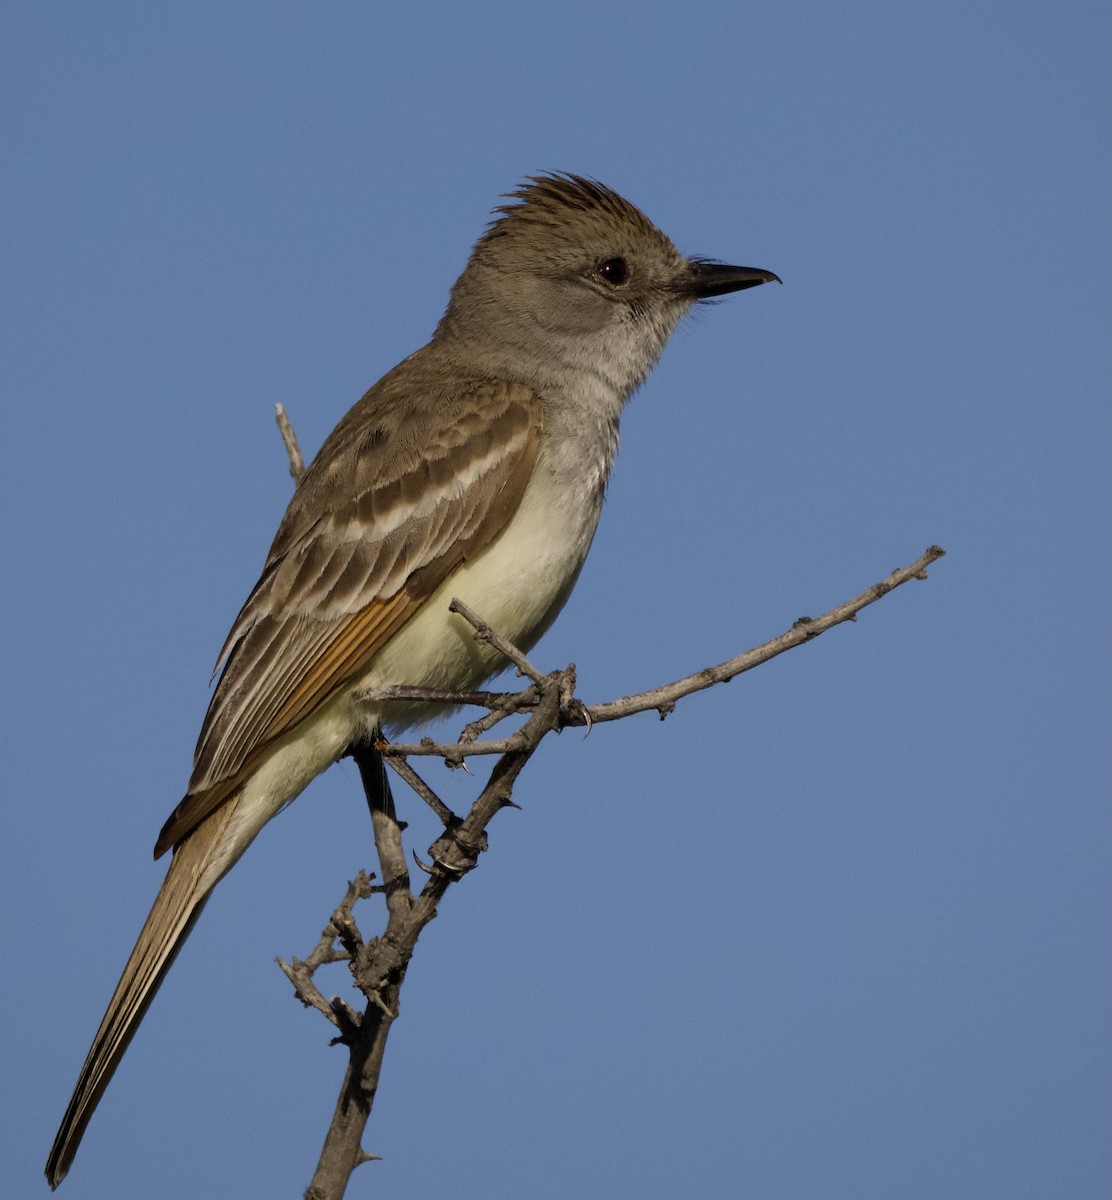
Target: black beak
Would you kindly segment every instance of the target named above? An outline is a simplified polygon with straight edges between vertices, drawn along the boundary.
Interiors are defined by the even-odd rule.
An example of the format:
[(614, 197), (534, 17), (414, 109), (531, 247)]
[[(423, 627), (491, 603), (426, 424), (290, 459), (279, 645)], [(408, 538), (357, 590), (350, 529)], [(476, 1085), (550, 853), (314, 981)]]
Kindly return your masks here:
[(774, 273), (761, 269), (728, 265), (694, 258), (690, 263), (686, 275), (681, 284), (682, 289), (689, 295), (698, 300), (711, 298), (746, 289), (770, 282), (783, 282)]

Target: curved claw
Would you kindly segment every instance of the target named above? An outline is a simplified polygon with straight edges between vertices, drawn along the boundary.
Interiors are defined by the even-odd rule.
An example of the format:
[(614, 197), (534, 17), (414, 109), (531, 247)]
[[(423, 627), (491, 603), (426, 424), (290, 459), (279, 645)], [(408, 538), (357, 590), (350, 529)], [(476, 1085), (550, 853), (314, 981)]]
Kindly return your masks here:
[(421, 871), (430, 876), (434, 874), (435, 868), (430, 864), (425, 863), (417, 854), (414, 849), (412, 856), (416, 865)]

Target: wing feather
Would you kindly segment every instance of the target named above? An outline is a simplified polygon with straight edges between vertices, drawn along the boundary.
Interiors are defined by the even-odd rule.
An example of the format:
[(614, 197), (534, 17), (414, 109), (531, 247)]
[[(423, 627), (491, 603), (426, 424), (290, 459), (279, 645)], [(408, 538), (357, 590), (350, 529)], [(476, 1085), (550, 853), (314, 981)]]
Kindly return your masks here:
[(423, 389), (414, 386), (414, 359), (402, 387), (392, 372), (363, 398), (334, 431), (301, 481), (276, 537), (259, 580), (233, 626), (221, 654), (223, 669), (199, 738), (189, 793), (167, 821), (156, 845), (156, 856), (175, 844), (234, 792), (277, 743), (363, 672), (373, 657), (457, 566), (499, 535), (515, 512), (533, 470), (542, 418), (539, 399), (525, 385), (493, 380), (473, 381), (445, 396), (430, 379)]

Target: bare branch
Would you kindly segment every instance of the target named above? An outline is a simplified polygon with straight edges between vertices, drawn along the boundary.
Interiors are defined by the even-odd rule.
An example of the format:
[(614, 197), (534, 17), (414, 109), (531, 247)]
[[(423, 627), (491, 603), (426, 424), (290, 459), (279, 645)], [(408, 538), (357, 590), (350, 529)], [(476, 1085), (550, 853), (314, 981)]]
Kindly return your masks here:
[(299, 482), (305, 472), (305, 465), (296, 436), (284, 407), (281, 403), (276, 403), (276, 421), (285, 447), (289, 462), (289, 472), (295, 483)]
[(382, 873), (382, 888), (390, 915), (403, 918), (407, 915), (413, 899), (409, 889), (410, 882), (406, 856), (401, 836), (404, 825), (398, 821), (383, 759), (377, 748), (354, 747), (351, 754), (359, 769), (370, 811), (376, 849)]
[[(493, 710), (504, 709), (509, 711), (522, 706), (522, 696), (528, 692), (494, 692), (482, 690), (459, 691), (404, 685), (390, 685), (392, 686), (361, 689), (354, 693), (354, 698), (361, 702), (386, 701), (425, 701), (433, 703), (442, 703), (448, 706), (465, 706), (486, 707)], [(536, 704), (535, 698), (530, 704)]]
[(396, 1014), (401, 985), (422, 929), (437, 915), (438, 904), (449, 886), (473, 868), (486, 846), (485, 826), (499, 809), (513, 803), (510, 797), (514, 781), (543, 737), (560, 723), (560, 696), (567, 682), (563, 672), (544, 678), (543, 695), (536, 711), (518, 734), (524, 748), (499, 759), (485, 788), (463, 821), (454, 818), (429, 851), (428, 879), (417, 898), (410, 894), (404, 860), (399, 863), (402, 825), (396, 820), (378, 749), (357, 748), (354, 752), (371, 808), (376, 847), (383, 866), (383, 892), (387, 903), (387, 924), (383, 935), (360, 945), (351, 957), (351, 972), (368, 1003), (361, 1017), (339, 1009), (341, 1002), (334, 1000), (326, 1017), (341, 1028), (340, 1040), (349, 1048), (348, 1066), (317, 1167), (305, 1196), (310, 1200), (341, 1200), (354, 1167), (375, 1157), (362, 1149), (361, 1140), (377, 1091), (386, 1040)]
[[(655, 709), (665, 716), (686, 696), (727, 681), (797, 646), (813, 640), (834, 626), (856, 619), (856, 614), (901, 585), (915, 579), (926, 579), (926, 568), (946, 553), (939, 546), (932, 546), (914, 563), (894, 571), (885, 579), (818, 618), (800, 617), (787, 631), (765, 643), (725, 661), (651, 690), (599, 704), (584, 705), (577, 719), (573, 703), (564, 705), (564, 724), (587, 724), (600, 723)], [(521, 748), (516, 735), (504, 739), (439, 743), (427, 738), (416, 744), (395, 743), (382, 747), (385, 756), (436, 756), (454, 764), (469, 756), (502, 754)], [(450, 704), (467, 703), (453, 693), (420, 694), (421, 689), (406, 689), (407, 698), (429, 699)], [(507, 710), (512, 711), (512, 704), (506, 703)], [(529, 705), (534, 703), (530, 694)]]
[[(337, 1027), (344, 1028), (337, 1007), (338, 1001), (327, 1001), (314, 983), (312, 977), (317, 968), (323, 964), (349, 960), (352, 955), (352, 945), (362, 943), (352, 915), (352, 909), (357, 900), (369, 897), (372, 891), (371, 882), (372, 876), (361, 870), (349, 884), (344, 899), (331, 916), (317, 945), (305, 961), (295, 957), (288, 963), (277, 957), (276, 962), (293, 985), (297, 996), (306, 1006), (315, 1008)], [(338, 939), (346, 948), (338, 951), (334, 945)], [(355, 1016), (347, 1009), (350, 1019)]]
[(858, 612), (877, 601), (897, 587), (913, 579), (926, 580), (926, 568), (946, 553), (936, 544), (909, 566), (895, 570), (884, 580), (818, 618), (800, 617), (790, 629), (776, 638), (715, 666), (708, 667), (664, 686), (606, 703), (588, 706), (589, 717), (596, 722), (610, 721), (638, 712), (656, 708), (665, 717), (679, 699), (731, 679), (797, 646), (814, 639), (836, 625), (855, 620)]
[(436, 794), (404, 758), (395, 756), (385, 757), (386, 743), (376, 747), (384, 756), (384, 760), (433, 810), (446, 828), (458, 822), (458, 818), (452, 811)]
[(526, 658), (522, 652), (490, 626), (461, 600), (453, 598), (449, 605), (449, 610), (462, 616), (475, 628), (477, 640), (488, 642), (514, 664), (519, 674), (530, 678), (534, 684), (540, 684), (544, 677)]
[[(487, 847), (486, 826), (500, 809), (514, 804), (511, 795), (515, 781), (544, 736), (569, 725), (589, 725), (653, 709), (665, 716), (681, 698), (732, 678), (844, 622), (854, 620), (859, 611), (912, 578), (926, 578), (926, 568), (945, 553), (935, 545), (915, 562), (817, 619), (801, 618), (777, 638), (728, 660), (652, 690), (588, 707), (575, 697), (575, 668), (541, 675), (519, 650), (458, 600), (451, 606), (476, 628), (476, 637), (494, 646), (533, 682), (519, 693), (461, 692), (399, 687), (372, 693), (375, 699), (425, 700), (450, 706), (472, 704), (489, 709), (488, 714), (467, 726), (457, 743), (385, 744), (353, 748), (369, 803), (383, 883), (374, 886), (361, 872), (330, 920), (319, 943), (307, 960), (280, 964), (303, 1003), (318, 1009), (338, 1029), (349, 1054), (347, 1070), (313, 1181), (305, 1195), (311, 1200), (340, 1200), (354, 1167), (375, 1157), (362, 1149), (361, 1140), (377, 1091), (386, 1040), (396, 1014), (401, 986), (422, 930), (435, 916), (448, 887), (473, 869)], [(487, 782), (464, 818), (456, 817), (404, 759), (409, 755), (437, 755), (453, 765), (463, 765), (466, 756), (499, 754)], [(419, 893), (412, 893), (402, 838), (405, 825), (397, 819), (385, 771), (387, 763), (437, 812), (445, 830), (428, 850), (429, 863), (413, 857), (427, 877)], [(327, 1001), (312, 982), (312, 974), (322, 963), (347, 960), (356, 984), (367, 1002), (360, 1015), (338, 999)], [(364, 942), (350, 912), (355, 900), (374, 893), (385, 896), (387, 925), (381, 935)], [(506, 739), (478, 740), (479, 735), (511, 714), (529, 714), (520, 728)]]
[(441, 743), (427, 737), (417, 744), (387, 743), (382, 746), (381, 753), (389, 760), (411, 756), (441, 757), (448, 766), (461, 766), (464, 758), (474, 756), (485, 756), (513, 753), (526, 747), (517, 733), (506, 738), (482, 741)]

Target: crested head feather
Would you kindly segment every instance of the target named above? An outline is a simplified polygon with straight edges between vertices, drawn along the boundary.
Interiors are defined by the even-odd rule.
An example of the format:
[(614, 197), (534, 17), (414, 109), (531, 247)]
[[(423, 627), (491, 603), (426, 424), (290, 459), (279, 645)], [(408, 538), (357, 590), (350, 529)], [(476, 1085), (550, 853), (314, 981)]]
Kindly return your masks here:
[(513, 202), (495, 207), (495, 216), (480, 239), (479, 245), (487, 244), (493, 240), (539, 224), (557, 230), (570, 220), (577, 223), (584, 217), (596, 216), (610, 224), (618, 223), (651, 239), (670, 244), (669, 239), (633, 204), (595, 179), (564, 172), (548, 172), (535, 176), (530, 176), (504, 198)]

